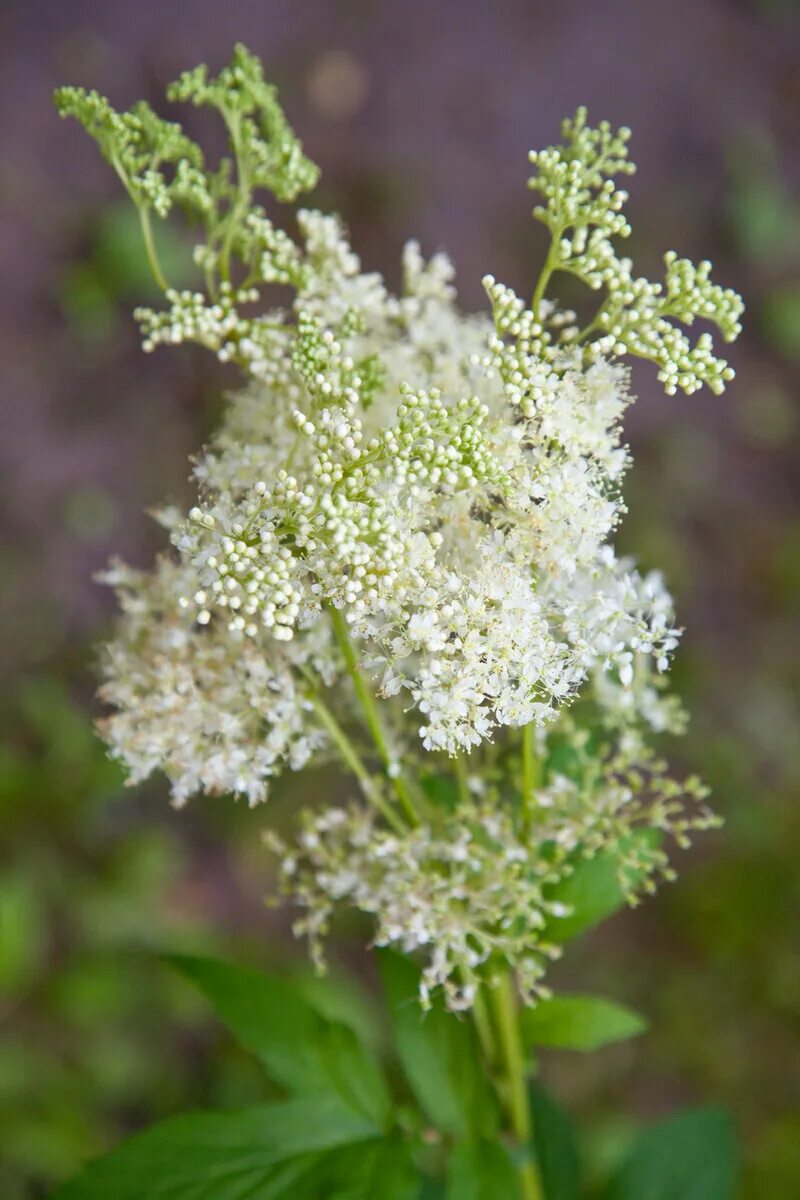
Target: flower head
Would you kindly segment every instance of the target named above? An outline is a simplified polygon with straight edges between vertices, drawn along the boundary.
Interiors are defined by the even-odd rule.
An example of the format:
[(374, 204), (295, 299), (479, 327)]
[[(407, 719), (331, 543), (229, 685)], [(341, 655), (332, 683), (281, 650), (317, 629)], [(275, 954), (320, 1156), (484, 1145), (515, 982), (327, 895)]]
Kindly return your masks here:
[[(258, 188), (289, 201), (317, 179), (256, 61), (241, 48), (215, 81), (201, 67), (181, 77), (169, 96), (217, 108), (229, 130), (233, 159), (208, 172), (200, 148), (146, 108), (118, 115), (103, 97), (62, 89), (61, 111), (79, 117), (117, 167), (139, 211), (166, 307), (137, 310), (146, 348), (196, 341), (245, 374), (211, 443), (194, 464), (198, 500), (185, 517), (169, 518), (174, 554), (146, 574), (115, 567), (107, 577), (120, 592), (124, 616), (106, 658), (105, 699), (114, 707), (103, 732), (135, 780), (163, 769), (179, 804), (195, 791), (230, 791), (260, 802), (275, 774), (336, 753), (357, 777), (365, 804), (306, 815), (297, 851), (284, 848), (284, 884), (307, 911), (299, 926), (317, 943), (338, 903), (351, 904), (375, 917), (377, 941), (425, 953), (424, 991), (441, 985), (453, 1007), (468, 1005), (476, 979), (497, 960), (512, 963), (524, 994), (534, 999), (553, 946), (551, 888), (596, 853), (611, 853), (631, 897), (667, 870), (663, 850), (638, 832), (671, 830), (680, 839), (712, 820), (702, 803), (688, 814), (647, 740), (675, 723), (676, 711), (659, 683), (680, 636), (662, 579), (616, 557), (612, 537), (624, 511), (620, 488), (629, 460), (620, 425), (630, 397), (625, 354), (653, 359), (667, 391), (721, 390), (733, 374), (704, 332), (693, 345), (679, 326), (711, 320), (729, 341), (739, 332), (740, 299), (711, 282), (708, 268), (668, 254), (663, 285), (638, 278), (613, 243), (630, 232), (614, 176), (629, 173), (628, 131), (588, 126), (584, 109), (564, 125), (565, 145), (531, 155), (551, 247), (530, 304), (489, 276), (484, 281), (491, 311), (472, 315), (460, 311), (447, 257), (425, 259), (414, 241), (405, 248), (403, 293), (393, 296), (378, 275), (364, 272), (338, 218), (309, 209), (298, 212), (299, 238), (274, 224), (254, 198)], [(151, 216), (164, 217), (177, 205), (202, 216), (208, 236), (194, 253), (205, 284), (183, 292), (168, 286), (148, 233)], [(604, 293), (595, 315), (583, 329), (545, 291), (559, 270)], [(420, 787), (419, 777), (453, 767), (461, 782), (457, 804), (442, 804)], [(275, 283), (294, 290), (291, 307), (264, 307)], [(532, 747), (540, 763), (539, 782), (531, 781)], [(690, 781), (688, 798), (702, 802), (702, 790)]]

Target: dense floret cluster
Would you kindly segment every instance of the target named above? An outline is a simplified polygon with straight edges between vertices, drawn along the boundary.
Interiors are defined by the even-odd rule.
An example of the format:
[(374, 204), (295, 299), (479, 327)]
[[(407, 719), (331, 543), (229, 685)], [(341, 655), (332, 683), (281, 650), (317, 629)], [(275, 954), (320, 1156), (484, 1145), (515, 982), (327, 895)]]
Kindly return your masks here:
[[(261, 802), (275, 774), (336, 756), (356, 776), (364, 797), (360, 805), (306, 814), (296, 850), (281, 844), (283, 885), (306, 910), (298, 926), (318, 947), (336, 906), (349, 903), (375, 917), (377, 941), (427, 955), (422, 997), (442, 986), (452, 1007), (469, 1006), (479, 974), (496, 962), (511, 963), (525, 995), (534, 999), (552, 946), (547, 929), (559, 916), (547, 893), (583, 859), (610, 852), (631, 897), (668, 868), (661, 848), (634, 836), (642, 828), (678, 835), (710, 822), (699, 785), (677, 786), (648, 748), (648, 737), (676, 726), (677, 712), (660, 681), (679, 636), (663, 581), (616, 557), (611, 538), (623, 511), (621, 483), (630, 458), (620, 436), (629, 395), (626, 353), (653, 359), (667, 390), (721, 389), (732, 374), (704, 332), (694, 346), (677, 324), (709, 319), (731, 340), (739, 330), (740, 299), (710, 282), (708, 268), (668, 255), (665, 285), (638, 279), (612, 243), (630, 231), (613, 175), (629, 172), (627, 133), (587, 127), (584, 111), (564, 127), (566, 145), (531, 155), (552, 245), (530, 304), (487, 276), (489, 312), (468, 316), (457, 307), (451, 263), (441, 254), (426, 262), (416, 242), (405, 247), (403, 294), (391, 295), (378, 275), (364, 272), (337, 217), (300, 210), (296, 237), (276, 226), (252, 196), (257, 187), (289, 200), (317, 179), (254, 60), (242, 48), (216, 81), (191, 71), (170, 90), (173, 98), (217, 107), (228, 128), (234, 159), (207, 173), (201, 152), (179, 130), (142, 108), (118, 115), (97, 95), (64, 89), (61, 110), (79, 117), (118, 170), (137, 207), (166, 308), (138, 310), (146, 349), (193, 340), (244, 371), (246, 385), (231, 397), (221, 428), (196, 463), (197, 503), (187, 515), (164, 513), (175, 551), (147, 574), (116, 565), (107, 577), (122, 597), (123, 616), (106, 658), (107, 739), (135, 781), (163, 769), (180, 804), (193, 792), (233, 792)], [(179, 204), (203, 222), (206, 238), (194, 253), (205, 284), (187, 292), (170, 288), (156, 255), (149, 222)], [(585, 328), (545, 294), (555, 271), (569, 272), (605, 295)], [(458, 801), (442, 802), (423, 782), (430, 776), (457, 780)], [(291, 308), (264, 307), (275, 282), (294, 289)]]

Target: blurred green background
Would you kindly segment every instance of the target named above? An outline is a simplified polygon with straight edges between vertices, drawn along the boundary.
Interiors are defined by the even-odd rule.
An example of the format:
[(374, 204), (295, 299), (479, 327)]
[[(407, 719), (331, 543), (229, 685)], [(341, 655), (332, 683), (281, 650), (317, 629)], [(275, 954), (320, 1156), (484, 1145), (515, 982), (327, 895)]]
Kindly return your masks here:
[[(543, 1063), (547, 1079), (579, 1119), (599, 1171), (632, 1126), (687, 1102), (723, 1103), (734, 1113), (745, 1143), (744, 1197), (793, 1200), (800, 1192), (800, 960), (798, 956), (800, 793), (800, 390), (800, 9), (790, 0), (561, 1), (309, 0), (138, 0), (7, 0), (0, 10), (3, 122), (0, 326), (2, 361), (2, 687), (0, 706), (0, 1197), (32, 1200), (124, 1133), (180, 1108), (239, 1102), (257, 1092), (259, 1082), (186, 988), (159, 963), (158, 950), (195, 947), (259, 961), (293, 953), (287, 915), (264, 906), (270, 869), (259, 839), (264, 813), (205, 799), (173, 814), (160, 781), (130, 793), (92, 735), (94, 657), (112, 611), (110, 597), (90, 579), (113, 552), (146, 565), (161, 539), (143, 510), (167, 498), (187, 499), (187, 457), (207, 435), (231, 376), (192, 349), (143, 357), (129, 310), (151, 293), (131, 216), (85, 134), (57, 121), (49, 95), (63, 81), (96, 86), (121, 107), (142, 96), (160, 105), (165, 82), (202, 59), (217, 69), (240, 39), (261, 56), (324, 179), (318, 203), (343, 212), (365, 263), (398, 282), (399, 249), (409, 235), (453, 254), (466, 307), (483, 304), (479, 279), (488, 270), (524, 293), (536, 269), (543, 238), (529, 216), (526, 151), (557, 140), (559, 118), (586, 102), (591, 116), (633, 126), (632, 251), (643, 271), (655, 271), (663, 249), (714, 260), (719, 282), (740, 288), (748, 306), (746, 332), (731, 354), (739, 376), (725, 397), (665, 398), (647, 366), (635, 372), (639, 401), (627, 425), (636, 458), (622, 543), (645, 563), (665, 569), (687, 629), (675, 676), (694, 719), (676, 754), (710, 781), (727, 824), (683, 859), (679, 883), (584, 941), (558, 973), (567, 984), (607, 992), (649, 1014), (651, 1034), (588, 1058), (557, 1055)], [(339, 958), (362, 970), (358, 951), (343, 942)]]

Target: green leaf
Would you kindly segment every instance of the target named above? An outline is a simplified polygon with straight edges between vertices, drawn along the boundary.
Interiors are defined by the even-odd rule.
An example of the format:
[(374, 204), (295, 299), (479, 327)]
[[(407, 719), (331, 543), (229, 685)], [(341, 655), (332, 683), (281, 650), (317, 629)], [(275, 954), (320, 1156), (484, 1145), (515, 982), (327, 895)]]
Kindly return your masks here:
[[(621, 881), (621, 867), (618, 855), (601, 852), (590, 859), (579, 860), (572, 874), (548, 890), (547, 900), (563, 905), (568, 911), (566, 916), (552, 917), (547, 923), (546, 936), (559, 943), (569, 940), (604, 920), (629, 903), (629, 894), (636, 893), (646, 878), (647, 872), (644, 867), (634, 868), (629, 863), (624, 866), (625, 888)], [(637, 853), (644, 859), (658, 851), (663, 836), (657, 831), (647, 829), (631, 833), (626, 859), (634, 859)]]
[(571, 911), (566, 916), (553, 918), (548, 922), (547, 935), (559, 942), (567, 941), (595, 925), (624, 906), (625, 898), (618, 881), (616, 860), (609, 854), (599, 854), (593, 858), (579, 862), (572, 874), (553, 887), (547, 896), (549, 900), (560, 904)]
[[(316, 1097), (312, 1100), (292, 1101), (223, 1114), (188, 1114), (162, 1123), (124, 1142), (120, 1147), (89, 1165), (77, 1178), (58, 1190), (53, 1200), (212, 1200), (275, 1200), (292, 1195), (291, 1188), (318, 1163), (318, 1156), (336, 1147), (355, 1142), (368, 1142), (378, 1134), (375, 1124), (357, 1116), (335, 1098)], [(294, 1191), (295, 1197), (308, 1197), (308, 1191)]]
[(468, 1022), (447, 1011), (439, 1000), (435, 1000), (429, 1011), (423, 1011), (418, 1000), (419, 971), (411, 961), (390, 951), (380, 953), (380, 966), (398, 1053), (412, 1091), (428, 1118), (441, 1132), (464, 1138), (475, 1132), (493, 1132), (496, 1124), (496, 1105), (488, 1084), (479, 1066), (479, 1054), (472, 1029)]
[(324, 1029), (324, 1022), (309, 1004), (301, 999), (289, 981), (258, 971), (211, 959), (189, 956), (170, 956), (169, 961), (199, 988), (240, 1043), (259, 1058), (276, 1081), (293, 1091), (310, 1092), (328, 1089), (328, 1076), (320, 1061), (318, 1043)]
[(448, 811), (455, 811), (458, 805), (459, 799), (458, 783), (451, 775), (442, 775), (428, 774), (423, 776), (420, 782), (425, 795), (435, 806)]
[(295, 1095), (325, 1094), (333, 1090), (354, 1110), (382, 1125), (387, 1123), (391, 1107), (389, 1093), (377, 1063), (361, 1044), (352, 1029), (324, 1018), (291, 982), (266, 973), (210, 959), (178, 955), (169, 960), (200, 989), (213, 1005), (217, 1013), (242, 1045), (262, 1061), (273, 1079)]
[[(139, 296), (156, 297), (158, 293), (146, 259), (141, 250), (141, 228), (135, 208), (123, 199), (105, 208), (93, 224), (92, 253), (91, 266), (99, 282), (110, 296), (115, 299)], [(153, 233), (160, 260), (168, 276), (179, 288), (195, 285), (197, 270), (193, 263), (190, 247), (168, 223), (160, 226)]]
[(380, 1014), (375, 999), (364, 991), (352, 978), (344, 978), (339, 975), (321, 975), (310, 970), (293, 977), (292, 982), (298, 993), (318, 1014), (327, 1020), (351, 1028), (365, 1045), (372, 1047), (380, 1047), (383, 1037)]
[(540, 1001), (534, 1007), (524, 1011), (521, 1018), (523, 1039), (529, 1046), (551, 1046), (583, 1051), (595, 1050), (607, 1044), (636, 1036), (647, 1028), (647, 1021), (632, 1010), (602, 997), (558, 995), (550, 999)]
[(417, 1195), (416, 1200), (446, 1200), (445, 1190), (446, 1186), (446, 1181), (440, 1178), (436, 1178), (426, 1175), (421, 1178), (420, 1187)]
[(659, 1123), (639, 1136), (630, 1155), (607, 1194), (607, 1200), (733, 1200), (737, 1187), (737, 1156), (734, 1131), (729, 1117), (724, 1111), (713, 1109), (698, 1109), (679, 1114)]
[[(319, 1173), (324, 1180), (326, 1189), (320, 1193), (321, 1200), (412, 1200), (418, 1200), (421, 1178), (414, 1164), (408, 1143), (395, 1136), (371, 1143), (364, 1143), (344, 1148), (330, 1157), (330, 1164), (322, 1164)], [(305, 1194), (297, 1200), (309, 1200)]]
[(530, 1091), (530, 1099), (534, 1136), (534, 1147), (544, 1191), (544, 1200), (579, 1200), (581, 1192), (580, 1172), (580, 1158), (575, 1133), (567, 1115), (540, 1085), (533, 1085)]
[(327, 1023), (318, 1042), (319, 1059), (329, 1082), (343, 1099), (355, 1110), (374, 1120), (384, 1127), (389, 1123), (392, 1106), (390, 1095), (379, 1066), (351, 1029), (344, 1025)]
[(518, 1200), (521, 1196), (519, 1175), (507, 1150), (499, 1142), (486, 1139), (461, 1143), (455, 1148), (448, 1165), (445, 1200), (501, 1200)]

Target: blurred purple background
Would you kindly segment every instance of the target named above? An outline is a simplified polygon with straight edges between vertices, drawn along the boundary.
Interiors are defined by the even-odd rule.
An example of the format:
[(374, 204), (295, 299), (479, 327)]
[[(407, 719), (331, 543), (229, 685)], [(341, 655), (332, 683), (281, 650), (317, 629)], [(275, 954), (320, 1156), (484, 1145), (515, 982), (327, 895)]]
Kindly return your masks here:
[[(525, 294), (536, 274), (543, 233), (530, 218), (527, 149), (557, 142), (560, 118), (587, 103), (591, 118), (631, 125), (638, 173), (631, 182), (632, 253), (641, 271), (656, 272), (664, 249), (714, 260), (717, 279), (744, 292), (747, 330), (729, 355), (739, 375), (726, 396), (665, 397), (647, 365), (634, 371), (639, 396), (627, 429), (638, 461), (628, 491), (631, 512), (621, 540), (648, 565), (664, 566), (688, 632), (676, 672), (694, 719), (681, 759), (710, 779), (728, 824), (693, 855), (677, 888), (589, 942), (570, 970), (583, 987), (614, 989), (652, 1015), (655, 1033), (643, 1043), (587, 1062), (555, 1062), (548, 1068), (559, 1089), (611, 1140), (617, 1108), (647, 1114), (691, 1098), (728, 1103), (747, 1133), (749, 1196), (794, 1197), (800, 1192), (800, 964), (797, 953), (800, 752), (800, 475), (798, 471), (800, 328), (800, 221), (796, 188), (800, 168), (800, 9), (790, 0), (721, 0), (453, 3), (417, 0), (231, 1), (7, 0), (0, 13), (3, 110), (0, 332), (2, 364), (2, 659), (11, 744), (33, 744), (13, 710), (31, 678), (56, 680), (72, 703), (90, 705), (93, 648), (111, 611), (110, 598), (90, 579), (113, 552), (145, 565), (161, 539), (143, 510), (168, 497), (186, 498), (187, 457), (207, 435), (223, 389), (235, 379), (193, 350), (142, 356), (130, 310), (148, 288), (114, 178), (84, 133), (56, 117), (50, 93), (61, 82), (96, 87), (121, 108), (143, 96), (164, 111), (163, 85), (197, 61), (219, 68), (239, 39), (261, 57), (310, 156), (323, 168), (318, 204), (342, 211), (364, 264), (398, 283), (400, 246), (411, 236), (454, 257), (464, 306), (484, 305), (480, 277), (488, 270)], [(189, 905), (212, 930), (234, 925), (245, 911), (256, 934), (273, 926), (260, 912), (261, 878), (247, 818), (222, 835), (202, 808), (199, 816), (159, 818), (167, 829), (193, 833), (178, 892), (167, 889), (161, 910)], [(163, 788), (151, 800), (110, 804), (105, 821), (135, 827), (162, 810)], [(135, 1118), (116, 1117), (98, 1143), (151, 1111), (146, 1093)], [(46, 931), (41, 971), (61, 962)], [(37, 1193), (17, 1172), (14, 1197)], [(70, 871), (78, 852), (67, 848), (59, 862)], [(17, 847), (43, 835), (16, 830)]]

